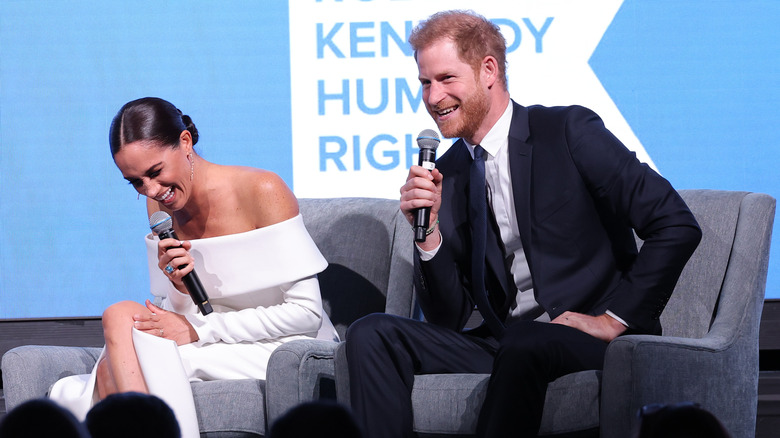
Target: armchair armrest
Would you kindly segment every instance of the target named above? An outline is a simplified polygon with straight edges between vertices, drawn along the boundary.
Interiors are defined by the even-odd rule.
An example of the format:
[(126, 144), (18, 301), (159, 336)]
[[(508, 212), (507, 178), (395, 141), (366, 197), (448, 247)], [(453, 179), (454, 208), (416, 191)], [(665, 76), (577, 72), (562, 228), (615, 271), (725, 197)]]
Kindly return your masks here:
[[(602, 378), (601, 413), (601, 437), (614, 438), (626, 436), (636, 426), (638, 409), (647, 404), (689, 401), (699, 403), (727, 424), (734, 419), (755, 417), (758, 368), (757, 345), (712, 333), (700, 339), (644, 335), (632, 335), (620, 337), (611, 342), (606, 353)], [(747, 416), (745, 410), (753, 412)]]
[(61, 378), (72, 375), (90, 374), (102, 350), (101, 348), (85, 347), (39, 346), (22, 346), (11, 349), (2, 356), (2, 367), (3, 387), (7, 412), (27, 400), (46, 396), (51, 385)]
[(266, 379), (266, 408), (267, 422), (269, 426), (289, 409), (301, 403), (322, 398), (328, 398), (335, 399), (335, 379), (334, 356), (338, 343), (329, 341), (313, 340), (297, 340), (285, 343), (275, 349), (269, 360)]

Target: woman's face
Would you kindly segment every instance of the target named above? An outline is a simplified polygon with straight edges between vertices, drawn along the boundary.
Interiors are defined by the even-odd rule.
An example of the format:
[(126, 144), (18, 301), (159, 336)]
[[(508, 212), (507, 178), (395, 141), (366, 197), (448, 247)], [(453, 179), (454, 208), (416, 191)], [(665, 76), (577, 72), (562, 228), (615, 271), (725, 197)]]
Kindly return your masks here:
[(114, 161), (125, 179), (141, 194), (157, 201), (167, 208), (173, 211), (183, 208), (191, 191), (192, 166), (189, 155), (191, 148), (181, 144), (176, 149), (153, 141), (137, 141), (123, 146), (114, 156)]

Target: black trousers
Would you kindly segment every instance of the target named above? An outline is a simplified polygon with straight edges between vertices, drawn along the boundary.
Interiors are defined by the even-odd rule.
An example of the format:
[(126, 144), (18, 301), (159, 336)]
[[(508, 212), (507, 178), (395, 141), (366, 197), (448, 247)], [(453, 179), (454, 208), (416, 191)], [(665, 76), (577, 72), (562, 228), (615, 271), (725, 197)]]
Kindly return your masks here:
[(491, 373), (485, 401), (480, 412), (477, 429), (477, 437), (535, 437), (538, 433), (548, 383), (563, 375), (578, 371), (602, 368), (607, 343), (570, 327), (554, 324), (529, 321), (515, 323), (507, 328), (501, 340), (476, 338), (427, 323), (385, 314), (373, 314), (356, 321), (347, 331), (346, 346), (350, 380), (350, 394), (353, 411), (367, 438), (386, 438), (414, 437), (411, 395), (415, 374)]

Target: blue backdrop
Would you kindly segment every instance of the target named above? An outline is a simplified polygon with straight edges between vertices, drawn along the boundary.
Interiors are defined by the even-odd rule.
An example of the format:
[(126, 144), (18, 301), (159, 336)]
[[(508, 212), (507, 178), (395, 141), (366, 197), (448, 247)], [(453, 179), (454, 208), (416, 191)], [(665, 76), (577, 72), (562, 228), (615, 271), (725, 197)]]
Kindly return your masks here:
[[(209, 161), (267, 168), (279, 173), (294, 190), (291, 95), (297, 86), (291, 79), (290, 41), (300, 30), (290, 19), (290, 6), (285, 1), (166, 1), (108, 2), (0, 1), (0, 318), (22, 318), (100, 315), (105, 306), (122, 299), (142, 300), (148, 296), (148, 277), (142, 235), (148, 232), (144, 199), (139, 200), (114, 166), (107, 145), (107, 131), (112, 117), (123, 103), (142, 96), (160, 96), (175, 103), (194, 119), (202, 135), (197, 149)], [(707, 188), (758, 191), (780, 196), (780, 180), (773, 167), (780, 157), (780, 120), (776, 106), (780, 100), (780, 2), (773, 0), (624, 0), (590, 59), (590, 66), (661, 173), (678, 188)], [(389, 2), (408, 11), (408, 20), (420, 20), (414, 0), (339, 1), (291, 0), (293, 9), (324, 3), (365, 8)], [(780, 242), (774, 239), (766, 297), (780, 299)], [(523, 5), (539, 2), (520, 2), (505, 14), (523, 17)]]

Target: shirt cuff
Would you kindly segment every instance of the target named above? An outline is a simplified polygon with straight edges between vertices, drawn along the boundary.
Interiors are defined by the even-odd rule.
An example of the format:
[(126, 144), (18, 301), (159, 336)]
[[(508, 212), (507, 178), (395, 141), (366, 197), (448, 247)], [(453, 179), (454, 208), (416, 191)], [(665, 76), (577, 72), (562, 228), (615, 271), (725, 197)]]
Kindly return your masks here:
[(628, 328), (629, 326), (629, 324), (625, 322), (622, 318), (619, 317), (615, 314), (609, 310), (608, 309), (605, 313), (622, 324), (623, 325)]
[(437, 253), (441, 247), (443, 239), (439, 230), (437, 229), (438, 234), (439, 232), (440, 241), (438, 246), (432, 250), (428, 251), (422, 250), (416, 242), (415, 245), (418, 251), (421, 261), (428, 261), (432, 259)]
[(207, 343), (217, 342), (219, 339), (208, 323), (205, 316), (198, 314), (187, 314), (183, 315), (193, 328), (198, 336), (198, 340), (192, 343), (194, 346), (201, 346)]

